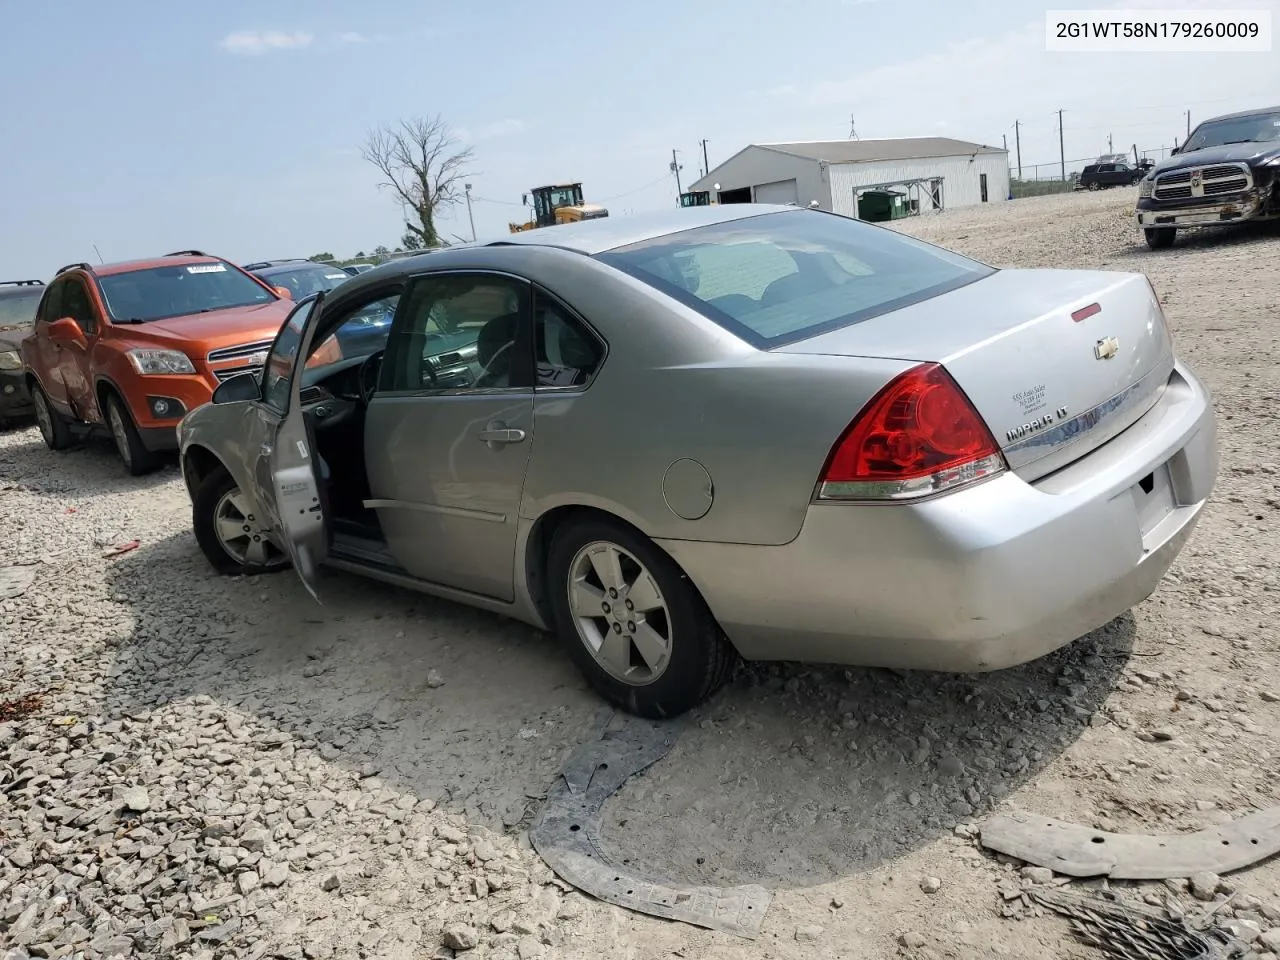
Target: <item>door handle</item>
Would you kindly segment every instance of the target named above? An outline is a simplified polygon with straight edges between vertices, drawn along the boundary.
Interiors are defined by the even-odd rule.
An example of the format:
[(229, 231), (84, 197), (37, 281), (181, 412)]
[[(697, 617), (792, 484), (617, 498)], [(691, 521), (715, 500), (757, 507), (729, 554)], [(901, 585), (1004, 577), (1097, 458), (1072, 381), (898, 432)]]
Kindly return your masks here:
[(263, 457), (270, 456), (274, 448), (272, 443), (268, 442), (265, 442), (261, 445), (260, 452)]
[(526, 436), (525, 430), (510, 428), (495, 425), (480, 432), (477, 436), (483, 442), (494, 444), (507, 444), (520, 442), (524, 440)]

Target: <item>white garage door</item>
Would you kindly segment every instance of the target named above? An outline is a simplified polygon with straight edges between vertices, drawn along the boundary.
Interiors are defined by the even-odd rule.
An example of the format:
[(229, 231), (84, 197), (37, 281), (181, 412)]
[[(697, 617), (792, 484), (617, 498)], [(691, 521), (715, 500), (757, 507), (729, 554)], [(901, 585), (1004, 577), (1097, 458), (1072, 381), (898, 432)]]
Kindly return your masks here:
[(754, 197), (756, 203), (777, 204), (799, 203), (798, 187), (796, 179), (789, 180), (781, 181), (758, 185), (754, 187)]

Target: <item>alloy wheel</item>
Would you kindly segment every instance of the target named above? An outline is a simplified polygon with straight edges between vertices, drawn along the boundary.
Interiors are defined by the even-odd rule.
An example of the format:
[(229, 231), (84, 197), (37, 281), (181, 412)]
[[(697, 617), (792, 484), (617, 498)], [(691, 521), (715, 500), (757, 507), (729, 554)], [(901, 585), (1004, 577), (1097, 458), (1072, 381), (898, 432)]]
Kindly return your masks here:
[(229, 557), (237, 563), (247, 567), (270, 568), (284, 565), (288, 560), (287, 556), (272, 543), (268, 535), (269, 525), (263, 523), (252, 511), (238, 488), (232, 488), (219, 499), (214, 510), (213, 527), (219, 544)]
[(661, 677), (670, 663), (673, 642), (670, 611), (658, 583), (648, 569), (630, 552), (611, 542), (595, 540), (579, 549), (571, 561), (566, 586), (570, 608), (579, 639), (598, 664), (613, 678), (630, 685), (641, 686), (653, 683)]

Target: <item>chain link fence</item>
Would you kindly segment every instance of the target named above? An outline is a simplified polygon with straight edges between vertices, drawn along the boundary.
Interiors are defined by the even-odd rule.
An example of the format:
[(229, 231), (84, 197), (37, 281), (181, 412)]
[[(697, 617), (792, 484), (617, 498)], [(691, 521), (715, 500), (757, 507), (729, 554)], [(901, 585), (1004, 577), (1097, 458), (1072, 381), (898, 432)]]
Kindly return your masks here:
[[(1011, 164), (1011, 193), (1014, 198), (1032, 197), (1071, 191), (1082, 169), (1087, 165), (1098, 162), (1098, 156), (1080, 159), (1037, 164), (1022, 164), (1020, 168), (1015, 162)], [(1167, 158), (1171, 152), (1170, 146), (1137, 151), (1139, 159), (1158, 163)], [(1132, 154), (1131, 150), (1124, 155), (1131, 161)]]

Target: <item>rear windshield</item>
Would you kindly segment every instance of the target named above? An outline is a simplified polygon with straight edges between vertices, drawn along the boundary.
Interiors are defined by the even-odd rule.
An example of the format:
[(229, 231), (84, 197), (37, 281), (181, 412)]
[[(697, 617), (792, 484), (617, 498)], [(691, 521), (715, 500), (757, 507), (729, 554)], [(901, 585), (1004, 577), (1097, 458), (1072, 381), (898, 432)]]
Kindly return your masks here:
[(33, 286), (29, 288), (23, 288), (16, 292), (6, 292), (0, 287), (0, 331), (13, 329), (32, 325), (41, 296), (45, 288)]
[(299, 300), (316, 293), (328, 291), (350, 278), (348, 274), (338, 267), (300, 265), (299, 267), (279, 268), (258, 272), (259, 276), (273, 286), (282, 286), (290, 290), (294, 300)]
[(222, 262), (169, 265), (98, 277), (98, 282), (107, 307), (113, 318), (125, 322), (142, 322), (273, 302), (274, 296), (246, 274)]
[(935, 297), (992, 274), (993, 268), (895, 232), (846, 217), (815, 211), (798, 210), (768, 214), (683, 231), (601, 253), (597, 258), (628, 273), (688, 305), (761, 350), (776, 347), (880, 315)]

